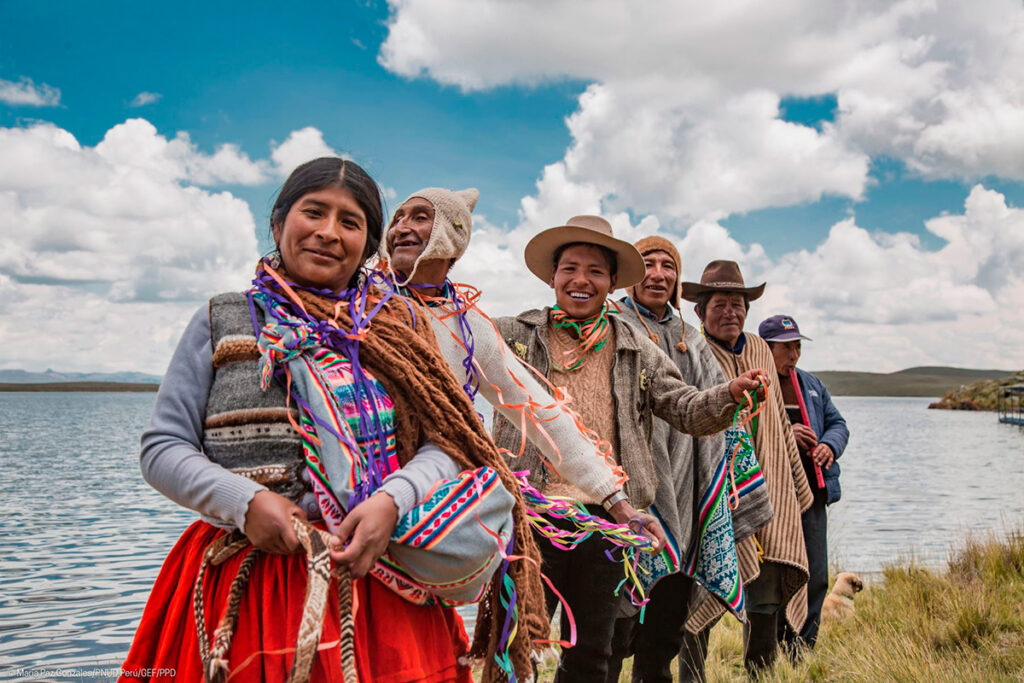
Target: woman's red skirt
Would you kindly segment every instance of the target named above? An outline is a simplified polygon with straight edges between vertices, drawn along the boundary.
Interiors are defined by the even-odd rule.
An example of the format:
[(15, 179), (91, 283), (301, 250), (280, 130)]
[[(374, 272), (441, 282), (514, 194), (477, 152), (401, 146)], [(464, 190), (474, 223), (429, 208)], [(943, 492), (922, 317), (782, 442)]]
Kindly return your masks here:
[[(360, 681), (391, 683), (418, 681), (471, 683), (470, 669), (457, 661), (469, 648), (461, 616), (452, 607), (418, 606), (408, 602), (373, 578), (357, 579), (353, 585), (356, 664)], [(152, 590), (123, 669), (122, 681), (203, 681), (203, 675), (192, 604), (193, 587), (205, 548), (224, 532), (200, 520), (187, 528), (167, 557)], [(255, 561), (228, 655), (229, 679), (240, 683), (254, 681), (285, 682), (292, 665), (306, 590), (307, 572), (305, 555), (263, 554)], [(210, 642), (224, 613), (230, 585), (249, 548), (216, 567), (209, 567), (204, 581), (206, 627)], [(312, 671), (311, 681), (341, 681), (338, 604), (329, 599), (318, 657)], [(332, 580), (331, 595), (335, 595), (336, 585)]]

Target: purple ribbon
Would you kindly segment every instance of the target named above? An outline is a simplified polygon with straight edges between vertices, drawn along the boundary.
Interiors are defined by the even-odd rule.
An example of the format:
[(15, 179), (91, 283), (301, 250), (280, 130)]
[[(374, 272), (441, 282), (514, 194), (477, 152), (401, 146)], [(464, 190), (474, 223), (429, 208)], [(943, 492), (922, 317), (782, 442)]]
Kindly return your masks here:
[[(337, 352), (350, 361), (354, 380), (355, 400), (361, 433), (375, 437), (364, 451), (317, 416), (307, 402), (292, 391), (291, 395), (315, 422), (346, 443), (354, 454), (363, 453), (367, 464), (361, 481), (357, 483), (349, 498), (349, 509), (366, 499), (381, 486), (383, 480), (390, 472), (385, 451), (387, 440), (386, 429), (377, 408), (377, 402), (385, 397), (385, 393), (379, 390), (363, 369), (359, 357), (359, 339), (354, 337), (367, 329), (373, 319), (394, 295), (393, 289), (381, 286), (381, 300), (369, 307), (370, 288), (376, 283), (385, 284), (379, 273), (373, 273), (362, 279), (360, 286), (335, 293), (330, 290), (307, 287), (288, 282), (293, 289), (307, 291), (324, 298), (347, 303), (353, 324), (351, 330), (343, 330), (325, 321), (314, 318), (301, 310), (289, 298), (277, 291), (277, 283), (270, 275), (264, 273), (253, 279), (253, 289), (248, 292), (249, 306), (255, 334), (259, 337), (261, 329), (253, 300), (253, 291), (258, 291), (300, 322), (291, 321), (272, 306), (266, 308), (279, 325), (294, 328), (309, 327), (320, 344)], [(284, 371), (276, 368), (273, 376), (280, 382)], [(415, 325), (415, 310), (407, 303)]]

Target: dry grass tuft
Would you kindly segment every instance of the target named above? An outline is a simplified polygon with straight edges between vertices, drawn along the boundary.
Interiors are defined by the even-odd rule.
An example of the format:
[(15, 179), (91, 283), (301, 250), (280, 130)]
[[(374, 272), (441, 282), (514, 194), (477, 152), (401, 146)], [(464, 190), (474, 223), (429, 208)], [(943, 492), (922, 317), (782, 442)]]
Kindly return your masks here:
[[(1017, 531), (1004, 538), (971, 538), (951, 559), (946, 571), (927, 570), (909, 560), (902, 566), (885, 567), (881, 579), (856, 596), (856, 616), (844, 622), (823, 625), (817, 648), (793, 664), (782, 656), (774, 668), (759, 679), (766, 683), (840, 682), (871, 683), (878, 681), (922, 682), (945, 681), (988, 683), (995, 681), (1024, 681), (1024, 531)], [(708, 680), (712, 683), (747, 680), (742, 664), (742, 631), (739, 623), (728, 617), (712, 630), (707, 665)], [(554, 667), (550, 661), (541, 671), (540, 681), (552, 681)], [(630, 680), (630, 662), (626, 662), (620, 681)]]
[[(1024, 534), (1015, 531), (1006, 538), (970, 538), (962, 550), (955, 554), (945, 572), (930, 571), (913, 564), (886, 567), (881, 581), (857, 596), (855, 617), (843, 623), (823, 625), (816, 650), (794, 664), (783, 660), (761, 680), (775, 682), (818, 681), (1024, 681)], [(738, 681), (734, 663), (742, 659), (738, 644), (729, 649), (730, 662), (715, 662), (713, 674), (709, 666), (709, 681)], [(738, 624), (732, 623), (715, 629), (741, 632)]]

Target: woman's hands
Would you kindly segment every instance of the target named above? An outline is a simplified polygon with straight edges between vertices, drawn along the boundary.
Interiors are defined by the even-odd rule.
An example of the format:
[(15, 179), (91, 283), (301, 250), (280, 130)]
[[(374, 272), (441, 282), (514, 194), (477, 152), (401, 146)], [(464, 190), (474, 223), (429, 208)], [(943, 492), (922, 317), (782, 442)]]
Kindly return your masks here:
[(287, 498), (267, 490), (261, 490), (254, 495), (247, 508), (244, 532), (254, 547), (276, 554), (293, 554), (301, 548), (292, 525), (292, 518), (296, 516), (306, 521), (305, 512)]
[[(659, 550), (664, 547), (667, 541), (664, 531), (657, 519), (652, 514), (640, 512), (631, 505), (628, 500), (621, 500), (612, 506), (609, 513), (618, 524), (630, 524), (634, 531), (638, 531), (652, 541), (652, 551)], [(636, 529), (636, 520), (640, 520), (642, 525), (641, 529)]]
[[(381, 492), (360, 503), (343, 520), (329, 548), (332, 559), (337, 563), (349, 566), (354, 577), (364, 577), (385, 550), (398, 520), (398, 510), (390, 494)], [(268, 490), (262, 490), (255, 495), (248, 505), (244, 532), (254, 547), (276, 554), (291, 554), (301, 551), (301, 545), (293, 529), (292, 517), (306, 518), (304, 511), (288, 499)]]
[[(729, 390), (734, 400), (737, 404), (741, 404), (744, 399), (744, 392), (757, 390), (756, 396), (759, 401), (765, 399), (765, 390), (769, 385), (769, 380), (762, 370), (758, 369), (753, 369), (743, 373), (729, 383)], [(763, 387), (759, 386), (763, 383)]]
[(354, 507), (344, 519), (330, 544), (330, 556), (336, 563), (348, 566), (353, 577), (358, 578), (365, 576), (376, 561), (385, 551), (398, 521), (398, 509), (391, 495), (382, 491), (376, 493)]

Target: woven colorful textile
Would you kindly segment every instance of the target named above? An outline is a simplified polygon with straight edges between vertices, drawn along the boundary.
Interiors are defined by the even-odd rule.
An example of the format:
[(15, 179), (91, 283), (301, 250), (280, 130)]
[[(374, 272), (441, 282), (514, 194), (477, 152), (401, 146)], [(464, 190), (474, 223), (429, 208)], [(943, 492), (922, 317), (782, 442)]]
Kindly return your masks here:
[[(725, 430), (726, 447), (712, 481), (698, 505), (698, 537), (687, 558), (681, 558), (676, 540), (666, 528), (668, 543), (659, 554), (640, 554), (638, 574), (647, 591), (662, 577), (680, 570), (696, 581), (725, 604), (732, 613), (739, 615), (744, 610), (744, 592), (735, 549), (732, 520), (728, 509), (730, 498), (745, 496), (765, 484), (747, 433), (736, 425)], [(651, 506), (652, 513), (659, 515), (656, 506)]]
[[(322, 344), (321, 329), (293, 316), (286, 308), (257, 288), (250, 293), (254, 305), (264, 312), (265, 323), (258, 333), (265, 378), (285, 367), (291, 396), (298, 403), (302, 417), (300, 424), (307, 467), (323, 518), (330, 531), (336, 531), (347, 510), (373, 493), (388, 475), (397, 469), (393, 405), (382, 385), (368, 372)], [(501, 559), (501, 549), (511, 534), (513, 499), (490, 467), (464, 472), (452, 480), (437, 483), (434, 492), (400, 519), (388, 550), (375, 564), (370, 574), (410, 602), (423, 605), (439, 601), (449, 604), (475, 602), (480, 598)], [(408, 533), (425, 519), (429, 520), (434, 534)], [(337, 438), (317, 438), (321, 429)]]

